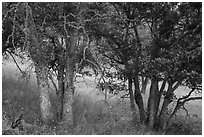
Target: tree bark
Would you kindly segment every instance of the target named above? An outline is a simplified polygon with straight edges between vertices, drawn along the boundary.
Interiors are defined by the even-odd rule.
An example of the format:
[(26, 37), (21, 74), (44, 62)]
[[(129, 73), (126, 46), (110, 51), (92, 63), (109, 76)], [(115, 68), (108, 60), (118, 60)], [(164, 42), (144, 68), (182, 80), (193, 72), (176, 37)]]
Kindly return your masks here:
[(57, 114), (58, 122), (60, 122), (62, 120), (63, 116), (63, 109), (64, 111), (63, 107), (64, 93), (65, 88), (64, 85), (65, 87), (64, 80), (64, 68), (62, 64), (59, 64), (58, 69), (58, 78), (57, 76), (58, 82), (58, 88), (57, 95), (58, 99)]
[(44, 66), (38, 64), (35, 66), (36, 76), (37, 78), (38, 88), (40, 95), (40, 103), (41, 115), (42, 119), (45, 124), (48, 124), (53, 121), (53, 114), (51, 110), (51, 104), (50, 100), (49, 89), (47, 73), (47, 68)]
[[(174, 91), (179, 87), (182, 81), (183, 80), (179, 80), (175, 82), (170, 82), (168, 86), (168, 89), (166, 93), (165, 98), (163, 103), (162, 108), (160, 112), (159, 119), (159, 125), (162, 130), (165, 130), (168, 125), (167, 126), (168, 122), (168, 116), (167, 114), (168, 110), (168, 106), (173, 100), (174, 95)], [(173, 84), (176, 83), (175, 85)]]
[(141, 123), (145, 123), (146, 121), (146, 115), (143, 102), (143, 98), (142, 98), (139, 86), (139, 82), (138, 77), (137, 75), (134, 79), (135, 93), (134, 95), (135, 101), (139, 109), (140, 121)]
[(29, 45), (28, 50), (33, 62), (35, 63), (35, 71), (37, 79), (38, 86), (38, 90), (40, 95), (40, 105), (42, 120), (47, 124), (53, 121), (53, 114), (51, 111), (51, 105), (49, 93), (48, 77), (47, 73), (48, 73), (47, 67), (45, 63), (45, 61), (42, 55), (42, 46), (38, 37), (37, 38), (37, 33), (33, 17), (32, 16), (32, 11), (28, 4), (29, 3), (24, 3), (24, 4), (26, 11), (26, 25), (24, 30), (23, 31), (28, 38), (28, 41), (32, 44), (27, 44)]
[(62, 118), (64, 122), (69, 124), (70, 125), (74, 125), (76, 124), (74, 118), (75, 120), (73, 113), (73, 100), (75, 88), (74, 85), (74, 74), (76, 54), (75, 52), (76, 52), (77, 35), (75, 32), (71, 37), (67, 39), (66, 50), (66, 65), (65, 82), (65, 89), (63, 103), (63, 118)]
[(159, 94), (158, 85), (158, 81), (153, 79), (151, 83), (150, 92), (150, 96), (148, 101), (148, 105), (149, 109), (148, 107), (149, 113), (148, 111), (149, 115), (148, 115), (149, 117), (148, 126), (153, 129), (156, 123), (156, 116), (158, 108), (158, 103), (159, 99), (158, 101)]
[(167, 92), (165, 96), (161, 111), (160, 110), (159, 121), (159, 126), (162, 130), (166, 130), (165, 129), (167, 125), (166, 126), (167, 117), (168, 105), (172, 102), (173, 96), (174, 95), (173, 92), (172, 88), (173, 84), (174, 83), (169, 83)]
[(158, 112), (159, 108), (162, 94), (164, 91), (166, 83), (166, 81), (164, 81), (163, 80), (162, 85), (160, 89), (158, 94), (158, 98), (156, 106), (157, 106), (156, 111), (157, 114), (155, 115), (158, 115), (159, 111)]
[(70, 123), (68, 124), (72, 125), (74, 124), (73, 117), (73, 102), (74, 90), (75, 90), (73, 81), (74, 75), (74, 67), (73, 58), (69, 58), (68, 56), (67, 62), (66, 73), (66, 78), (65, 76), (66, 82), (65, 91), (64, 95), (63, 104), (63, 121), (66, 123)]
[(137, 122), (136, 121), (136, 110), (134, 102), (134, 97), (132, 87), (132, 78), (128, 78), (128, 86), (130, 97), (130, 105), (132, 117), (133, 123)]
[(148, 77), (142, 77), (142, 82), (141, 93), (145, 94), (146, 92), (147, 85), (148, 81)]

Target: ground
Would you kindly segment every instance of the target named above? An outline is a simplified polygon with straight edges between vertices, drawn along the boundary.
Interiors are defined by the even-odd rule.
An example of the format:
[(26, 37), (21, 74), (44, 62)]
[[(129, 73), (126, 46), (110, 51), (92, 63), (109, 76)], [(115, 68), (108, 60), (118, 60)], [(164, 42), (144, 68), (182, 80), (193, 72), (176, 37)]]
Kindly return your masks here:
[[(190, 117), (186, 117), (185, 111), (180, 111), (176, 117), (172, 120), (172, 127), (168, 131), (164, 132), (153, 131), (149, 129), (143, 125), (139, 124), (139, 116), (138, 119), (138, 124), (134, 125), (131, 122), (131, 115), (129, 101), (128, 99), (124, 99), (118, 100), (123, 93), (120, 93), (120, 95), (112, 97), (110, 94), (106, 103), (104, 100), (104, 94), (100, 90), (95, 87), (95, 83), (92, 78), (86, 77), (85, 82), (83, 78), (78, 78), (75, 87), (76, 87), (75, 100), (75, 106), (74, 112), (77, 117), (77, 126), (73, 128), (67, 126), (62, 123), (57, 126), (48, 127), (42, 128), (35, 130), (17, 133), (15, 134), (90, 134), (105, 135), (112, 134), (116, 135), (137, 134), (155, 134), (202, 134), (202, 105), (201, 101), (193, 101), (188, 103), (186, 107), (190, 113)], [(41, 126), (40, 116), (39, 99), (39, 95), (37, 91), (37, 87), (34, 73), (31, 71), (30, 78), (26, 79), (20, 75), (19, 71), (11, 59), (3, 62), (2, 69), (2, 112), (3, 118), (2, 123), (6, 118), (9, 121), (15, 120), (14, 119), (23, 112), (25, 121), (33, 125), (37, 125)], [(180, 96), (185, 93), (187, 89), (184, 87), (179, 87), (176, 93)], [(54, 91), (52, 91), (52, 101), (53, 111), (56, 106), (54, 94)], [(143, 95), (145, 102), (147, 101), (148, 93)], [(20, 65), (24, 69), (31, 63), (26, 63), (25, 65)]]

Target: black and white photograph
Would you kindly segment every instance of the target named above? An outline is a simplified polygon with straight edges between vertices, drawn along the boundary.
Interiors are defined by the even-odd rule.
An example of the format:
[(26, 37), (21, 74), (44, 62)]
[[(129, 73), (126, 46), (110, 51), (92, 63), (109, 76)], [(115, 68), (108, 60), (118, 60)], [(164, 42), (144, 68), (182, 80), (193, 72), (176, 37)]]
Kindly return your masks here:
[(2, 63), (1, 67), (2, 71), (2, 135), (202, 135), (202, 2), (141, 2), (136, 1), (106, 2), (71, 1), (29, 2), (11, 2), (1, 2), (2, 28), (1, 39)]

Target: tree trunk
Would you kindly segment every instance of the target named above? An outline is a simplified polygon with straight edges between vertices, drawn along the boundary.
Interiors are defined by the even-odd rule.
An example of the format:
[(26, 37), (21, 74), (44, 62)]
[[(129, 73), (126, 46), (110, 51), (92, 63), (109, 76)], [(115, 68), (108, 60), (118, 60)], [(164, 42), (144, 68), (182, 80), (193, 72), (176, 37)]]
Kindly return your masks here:
[(156, 121), (156, 116), (158, 108), (158, 100), (159, 102), (158, 98), (159, 96), (158, 85), (158, 81), (156, 80), (152, 80), (150, 90), (150, 94), (148, 102), (148, 105), (149, 109), (148, 107), (149, 112), (147, 113), (149, 113), (148, 117), (149, 115), (148, 119), (149, 117), (148, 122), (148, 126), (153, 129), (155, 125)]
[(32, 59), (32, 60), (35, 64), (35, 71), (37, 79), (39, 93), (40, 95), (40, 105), (42, 120), (47, 124), (49, 124), (51, 122), (53, 122), (53, 114), (51, 110), (51, 105), (49, 93), (48, 74), (48, 69), (46, 65), (46, 59), (43, 57), (42, 52), (44, 50), (41, 41), (38, 37), (38, 33), (37, 33), (34, 21), (32, 14), (32, 11), (28, 3), (24, 3), (24, 4), (26, 11), (26, 27), (23, 31), (28, 38), (28, 41), (32, 44), (27, 44), (29, 45), (27, 48)]
[(142, 82), (141, 93), (145, 94), (146, 92), (147, 85), (148, 81), (148, 77), (142, 77)]
[(163, 80), (162, 85), (159, 91), (158, 97), (157, 106), (158, 106), (156, 110), (157, 114), (155, 115), (160, 115), (158, 113), (160, 112), (158, 111), (159, 109), (161, 98), (162, 95), (164, 91), (166, 85), (166, 81), (164, 81)]
[(35, 67), (36, 77), (37, 75), (38, 88), (40, 95), (40, 103), (41, 115), (42, 119), (45, 124), (48, 124), (53, 121), (53, 114), (51, 110), (51, 104), (50, 100), (49, 89), (47, 73), (47, 68), (45, 66), (37, 64)]
[(70, 123), (68, 124), (72, 125), (74, 124), (73, 117), (73, 107), (72, 109), (73, 102), (74, 90), (75, 90), (73, 81), (74, 77), (74, 58), (70, 57), (67, 58), (66, 76), (65, 78), (66, 82), (65, 84), (66, 84), (65, 88), (66, 88), (65, 90), (63, 102), (63, 121), (66, 123)]
[(160, 110), (159, 121), (159, 125), (162, 130), (165, 130), (167, 125), (166, 124), (167, 119), (168, 115), (167, 113), (168, 111), (168, 105), (172, 102), (173, 96), (174, 95), (173, 92), (172, 88), (173, 84), (174, 83), (170, 83), (168, 86), (168, 89), (166, 94), (164, 100), (161, 111)]
[(166, 126), (167, 116), (168, 106), (171, 102), (170, 99), (166, 98), (165, 99), (163, 103), (159, 118), (159, 125), (162, 130), (165, 130)]
[(57, 114), (58, 122), (60, 122), (62, 120), (63, 116), (63, 107), (64, 93), (64, 89), (65, 91), (64, 86), (65, 86), (64, 83), (64, 68), (62, 64), (60, 64), (58, 70), (58, 78), (57, 76), (58, 82), (58, 88), (57, 95), (58, 99)]
[(75, 88), (74, 85), (74, 71), (75, 67), (76, 51), (77, 35), (75, 32), (71, 37), (66, 40), (66, 62), (65, 85), (65, 90), (63, 104), (63, 120), (64, 122), (69, 124), (70, 125), (75, 125), (75, 119), (73, 113), (73, 100)]
[(141, 123), (145, 123), (146, 121), (146, 115), (143, 102), (143, 98), (142, 98), (139, 86), (138, 76), (137, 75), (134, 79), (135, 93), (134, 95), (135, 101), (139, 109), (140, 121)]
[(136, 110), (134, 102), (134, 97), (132, 87), (132, 78), (129, 78), (128, 81), (128, 85), (130, 97), (130, 105), (132, 117), (133, 123), (137, 122), (136, 121)]

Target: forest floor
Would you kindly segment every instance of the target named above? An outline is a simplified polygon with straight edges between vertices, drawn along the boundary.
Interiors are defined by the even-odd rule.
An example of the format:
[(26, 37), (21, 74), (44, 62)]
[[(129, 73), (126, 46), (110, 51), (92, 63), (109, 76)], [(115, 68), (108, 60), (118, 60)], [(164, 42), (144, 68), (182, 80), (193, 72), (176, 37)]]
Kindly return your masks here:
[[(83, 78), (77, 79), (76, 87), (75, 100), (74, 104), (75, 106), (74, 113), (77, 117), (76, 119), (77, 123), (76, 127), (72, 128), (62, 123), (56, 126), (34, 129), (27, 131), (17, 132), (9, 134), (66, 134), (83, 135), (87, 134), (104, 135), (141, 135), (184, 134), (194, 134), (198, 135), (202, 134), (202, 101), (189, 102), (186, 106), (190, 115), (187, 118), (185, 111), (180, 111), (176, 117), (172, 121), (172, 126), (165, 132), (153, 131), (149, 129), (145, 126), (139, 123), (139, 116), (137, 120), (138, 125), (131, 122), (131, 115), (129, 101), (128, 99), (120, 99), (120, 96), (126, 92), (119, 94), (121, 95), (113, 96), (109, 93), (108, 98), (105, 102), (104, 97), (104, 93), (95, 87), (95, 83), (92, 79), (87, 77), (84, 82)], [(9, 120), (7, 121), (12, 121), (21, 114), (23, 113), (23, 119), (28, 123), (35, 125), (41, 126), (40, 116), (39, 99), (39, 95), (37, 91), (37, 86), (33, 73), (30, 78), (26, 80), (26, 79), (19, 75), (19, 71), (16, 67), (12, 62), (8, 61), (2, 65), (2, 126), (5, 118)], [(54, 113), (56, 105), (56, 99), (53, 91), (51, 95), (51, 99)], [(186, 90), (184, 87), (180, 87), (177, 92), (181, 95)], [(144, 97), (145, 103), (147, 100), (148, 94), (145, 94)], [(22, 68), (26, 66), (22, 66)]]

